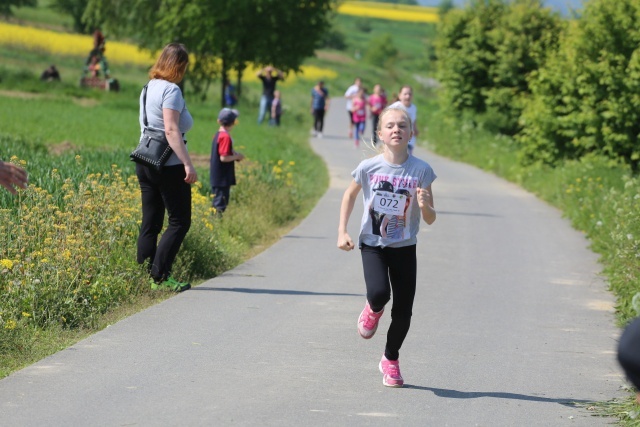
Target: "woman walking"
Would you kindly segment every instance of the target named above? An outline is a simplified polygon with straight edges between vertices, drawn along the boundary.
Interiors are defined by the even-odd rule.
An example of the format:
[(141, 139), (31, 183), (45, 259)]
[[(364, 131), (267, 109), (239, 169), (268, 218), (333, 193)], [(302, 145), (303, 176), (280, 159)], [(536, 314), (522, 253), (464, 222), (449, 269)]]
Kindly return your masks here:
[(324, 86), (324, 82), (320, 80), (311, 92), (311, 112), (314, 118), (314, 128), (313, 135), (321, 139), (323, 130), (325, 113), (329, 107), (329, 92)]
[[(145, 87), (140, 97), (140, 119), (141, 131), (145, 129), (144, 116), (146, 112), (148, 127), (163, 130), (173, 152), (161, 171), (136, 163), (136, 172), (141, 190), (142, 204), (142, 221), (137, 246), (137, 261), (141, 264), (148, 263), (152, 289), (166, 289), (179, 292), (189, 289), (191, 284), (177, 281), (171, 275), (172, 265), (191, 224), (191, 184), (197, 182), (197, 174), (187, 150), (184, 135), (193, 125), (193, 120), (187, 108), (181, 91), (177, 84), (183, 80), (188, 64), (188, 53), (184, 45), (177, 43), (171, 43), (166, 46), (149, 72), (150, 80)], [(162, 229), (166, 210), (168, 214), (168, 225), (158, 243), (158, 237)]]

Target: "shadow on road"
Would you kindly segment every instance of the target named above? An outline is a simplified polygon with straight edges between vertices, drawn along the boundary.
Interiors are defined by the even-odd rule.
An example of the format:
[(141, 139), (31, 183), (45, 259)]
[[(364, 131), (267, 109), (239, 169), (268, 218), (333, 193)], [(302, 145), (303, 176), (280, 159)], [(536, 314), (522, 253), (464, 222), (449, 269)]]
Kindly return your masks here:
[(580, 404), (592, 403), (593, 401), (589, 400), (585, 400), (561, 398), (549, 398), (537, 396), (533, 396), (514, 393), (498, 392), (466, 392), (454, 390), (429, 387), (405, 384), (403, 388), (429, 391), (433, 392), (436, 396), (455, 399), (469, 399), (485, 397), (494, 398), (544, 402), (561, 404), (561, 405), (574, 407)]
[(189, 291), (209, 291), (234, 292), (256, 294), (292, 295), (309, 296), (351, 296), (364, 297), (364, 294), (342, 293), (317, 292), (289, 290), (273, 289), (235, 288), (221, 288), (205, 286), (196, 286)]
[(439, 215), (453, 215), (472, 216), (493, 217), (494, 217), (498, 218), (503, 216), (498, 215), (482, 213), (456, 212), (450, 211), (440, 211), (441, 210), (437, 211), (438, 216)]

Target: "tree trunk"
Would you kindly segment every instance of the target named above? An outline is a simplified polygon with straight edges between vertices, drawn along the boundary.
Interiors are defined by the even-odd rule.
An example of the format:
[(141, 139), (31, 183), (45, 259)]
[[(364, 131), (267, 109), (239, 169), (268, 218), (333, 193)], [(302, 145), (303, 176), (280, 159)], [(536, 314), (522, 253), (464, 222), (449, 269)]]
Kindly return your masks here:
[(221, 82), (222, 87), (221, 94), (221, 108), (224, 108), (226, 106), (225, 97), (225, 92), (228, 80), (228, 77), (227, 64), (224, 58), (222, 58), (222, 64), (221, 77), (222, 84)]
[(242, 80), (243, 72), (246, 67), (246, 65), (243, 61), (238, 67), (237, 74), (237, 92), (238, 100), (240, 99), (242, 91)]

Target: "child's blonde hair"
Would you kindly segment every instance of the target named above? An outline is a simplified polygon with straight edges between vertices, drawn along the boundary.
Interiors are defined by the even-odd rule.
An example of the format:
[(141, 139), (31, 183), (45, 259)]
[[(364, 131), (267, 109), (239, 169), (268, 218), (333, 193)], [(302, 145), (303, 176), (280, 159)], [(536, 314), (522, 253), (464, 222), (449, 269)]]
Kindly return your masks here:
[[(409, 125), (409, 129), (412, 129), (412, 120), (403, 104), (399, 101), (397, 101), (384, 108), (380, 114), (376, 129), (375, 130), (376, 134), (381, 130), (382, 126), (382, 121), (385, 115), (392, 111), (400, 111), (404, 116)], [(375, 144), (373, 140), (369, 141), (364, 140), (365, 144), (369, 149), (379, 154), (383, 153), (385, 149), (385, 144)]]

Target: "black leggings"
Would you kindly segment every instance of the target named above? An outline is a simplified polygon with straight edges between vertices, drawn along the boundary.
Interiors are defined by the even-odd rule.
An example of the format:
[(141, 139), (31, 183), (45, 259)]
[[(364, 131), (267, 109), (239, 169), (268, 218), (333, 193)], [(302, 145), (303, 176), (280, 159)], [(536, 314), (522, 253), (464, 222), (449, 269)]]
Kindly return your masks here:
[(397, 360), (399, 356), (399, 351), (409, 330), (412, 313), (412, 308), (416, 290), (417, 270), (416, 245), (397, 248), (386, 247), (386, 248), (368, 246), (363, 244), (361, 248), (361, 252), (367, 293), (367, 299), (373, 311), (378, 312), (389, 302), (393, 292), (393, 300), (391, 312), (391, 322), (387, 335), (387, 340), (385, 350), (385, 357), (390, 360)]
[(323, 109), (315, 109), (313, 110), (314, 122), (314, 130), (318, 132), (322, 132), (323, 130), (324, 120), (325, 110)]
[[(186, 174), (183, 165), (165, 166), (161, 172), (136, 163), (136, 172), (140, 185), (142, 201), (142, 221), (137, 246), (137, 262), (142, 264), (150, 260), (150, 274), (154, 279), (159, 280), (165, 279), (170, 275), (172, 266), (182, 243), (191, 225), (191, 187), (184, 181)], [(165, 213), (165, 208), (168, 213), (168, 225), (159, 242), (158, 237), (162, 229)]]

